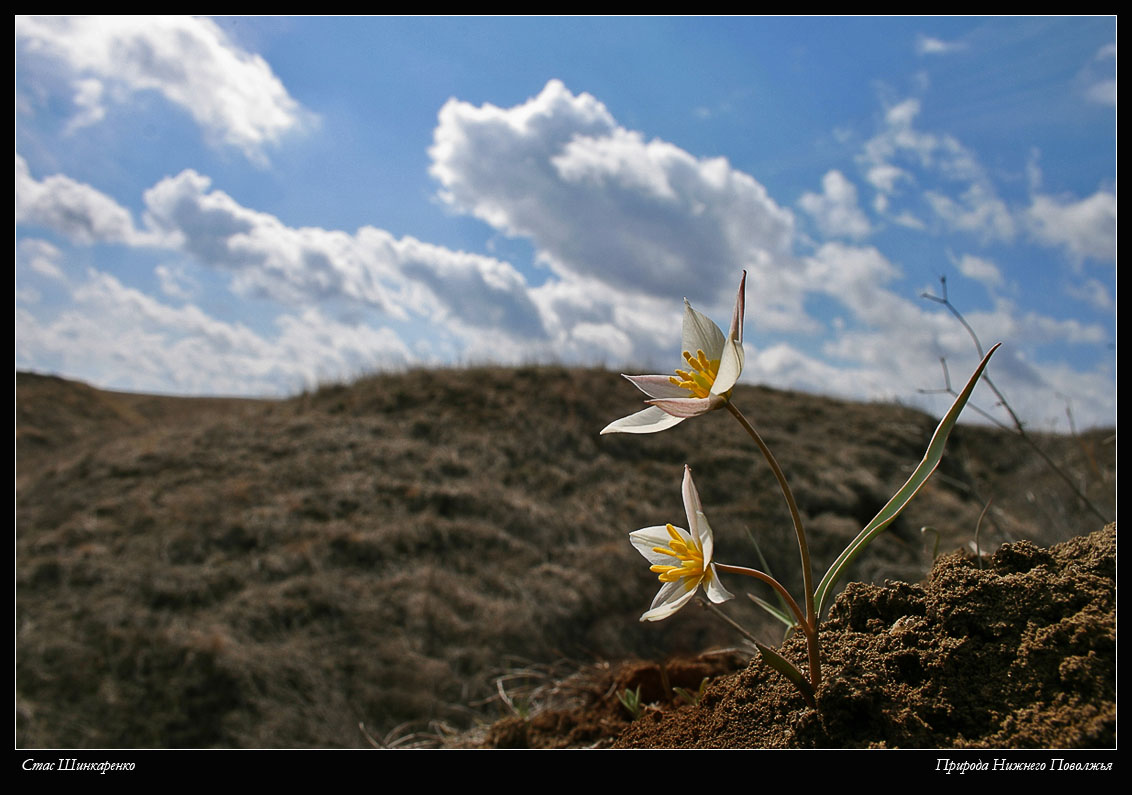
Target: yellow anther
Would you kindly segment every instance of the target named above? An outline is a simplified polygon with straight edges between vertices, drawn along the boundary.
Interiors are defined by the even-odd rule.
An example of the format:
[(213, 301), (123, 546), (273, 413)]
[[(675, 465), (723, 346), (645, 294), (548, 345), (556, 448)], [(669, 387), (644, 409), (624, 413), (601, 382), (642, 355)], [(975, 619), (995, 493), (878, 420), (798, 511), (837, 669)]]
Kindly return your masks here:
[(680, 562), (678, 566), (659, 564), (651, 566), (650, 570), (658, 575), (660, 582), (672, 583), (685, 579), (690, 583), (698, 582), (703, 573), (703, 553), (694, 540), (683, 538), (673, 525), (667, 523), (666, 529), (671, 539), (667, 547), (657, 546), (652, 548), (653, 552), (675, 558)]
[(706, 353), (702, 349), (698, 349), (694, 357), (689, 351), (684, 351), (682, 355), (691, 370), (675, 369), (676, 376), (668, 378), (672, 384), (687, 390), (696, 398), (704, 398), (709, 397), (720, 365), (720, 360), (709, 360)]

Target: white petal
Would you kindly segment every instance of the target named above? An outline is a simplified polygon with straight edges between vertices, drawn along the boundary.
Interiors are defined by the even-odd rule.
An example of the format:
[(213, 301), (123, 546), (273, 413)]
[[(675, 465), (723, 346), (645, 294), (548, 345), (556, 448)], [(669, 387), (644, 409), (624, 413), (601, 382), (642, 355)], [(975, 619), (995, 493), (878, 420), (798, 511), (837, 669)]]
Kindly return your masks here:
[(631, 376), (623, 374), (623, 377), (630, 381), (639, 389), (652, 398), (669, 398), (688, 397), (689, 390), (671, 383), (670, 376), (660, 375), (653, 375)]
[(684, 418), (671, 415), (656, 407), (650, 407), (644, 410), (617, 420), (606, 426), (600, 433), (603, 434), (620, 432), (641, 434), (658, 432), (674, 426), (682, 422)]
[(737, 340), (741, 345), (743, 337), (743, 329), (745, 309), (745, 282), (747, 273), (744, 269), (740, 285), (738, 291), (734, 310), (728, 337), (729, 340)]
[(718, 359), (722, 353), (725, 341), (724, 335), (718, 326), (704, 315), (692, 308), (685, 299), (685, 312), (682, 328), (682, 338), (683, 350), (695, 356), (698, 350), (703, 350), (707, 356), (709, 360)]
[(661, 398), (650, 400), (646, 402), (675, 417), (688, 418), (701, 415), (724, 406), (724, 401), (718, 394), (705, 398)]
[(699, 534), (696, 527), (697, 520), (697, 513), (702, 512), (702, 505), (692, 477), (690, 467), (685, 465), (682, 487), (682, 496), (690, 530), (693, 538), (699, 540)]
[(641, 616), (641, 621), (658, 621), (668, 617), (677, 611), (693, 598), (698, 588), (686, 589), (685, 582), (681, 581), (665, 584), (654, 599), (651, 609)]
[(721, 395), (733, 388), (741, 373), (744, 362), (744, 353), (741, 342), (730, 340), (725, 343), (717, 376), (712, 386), (711, 393), (715, 395)]
[(714, 545), (713, 532), (703, 511), (699, 510), (696, 514), (694, 521), (689, 523), (693, 525), (692, 532), (702, 551), (705, 565), (709, 565), (713, 559)]
[(714, 566), (709, 567), (710, 574), (704, 578), (702, 583), (709, 599), (714, 603), (721, 603), (734, 598), (734, 595), (722, 586)]
[[(654, 547), (668, 548), (671, 538), (665, 526), (654, 526), (630, 532), (630, 540), (634, 547), (653, 565), (676, 565), (679, 561), (673, 556), (655, 552)], [(692, 535), (682, 528), (676, 527), (674, 528), (687, 545), (692, 543)]]

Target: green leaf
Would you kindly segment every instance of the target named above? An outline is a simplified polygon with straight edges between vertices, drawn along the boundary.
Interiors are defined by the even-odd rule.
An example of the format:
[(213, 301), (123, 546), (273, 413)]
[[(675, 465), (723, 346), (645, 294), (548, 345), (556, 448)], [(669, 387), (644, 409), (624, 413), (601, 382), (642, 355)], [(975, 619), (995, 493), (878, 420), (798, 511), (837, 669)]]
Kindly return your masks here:
[(799, 690), (807, 702), (811, 707), (815, 706), (814, 690), (812, 686), (796, 667), (769, 647), (756, 642), (757, 649), (765, 662), (792, 682)]
[[(790, 612), (790, 608), (786, 601), (778, 591), (773, 591), (778, 605), (777, 609), (771, 606), (768, 602), (748, 593), (750, 598), (765, 609), (773, 616), (791, 628), (795, 626), (795, 622)], [(760, 570), (771, 576), (775, 576), (773, 572), (761, 550), (757, 540), (748, 526), (746, 532), (749, 539), (754, 547), (760, 563)]]
[(834, 586), (847, 568), (861, 551), (896, 518), (921, 488), (939, 464), (949, 435), (991, 357), (1002, 344), (998, 343), (989, 350), (936, 429), (922, 461), (904, 485), (833, 563), (815, 590), (818, 617), (822, 614)]
[(776, 606), (757, 596), (748, 592), (747, 596), (754, 602), (775, 618), (784, 624), (788, 628), (793, 628), (797, 624), (792, 615), (780, 609)]

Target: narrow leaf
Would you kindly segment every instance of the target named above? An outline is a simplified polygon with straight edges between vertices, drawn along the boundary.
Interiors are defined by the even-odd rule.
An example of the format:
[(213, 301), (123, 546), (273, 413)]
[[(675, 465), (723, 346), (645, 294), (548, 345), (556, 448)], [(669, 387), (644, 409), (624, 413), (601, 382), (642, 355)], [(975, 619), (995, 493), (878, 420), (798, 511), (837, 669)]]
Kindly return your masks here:
[(949, 435), (991, 357), (1002, 344), (998, 343), (989, 350), (936, 429), (922, 461), (904, 485), (832, 564), (815, 591), (817, 614), (821, 615), (834, 586), (846, 569), (860, 552), (897, 517), (929, 478), (939, 464)]
[[(789, 628), (793, 628), (796, 623), (791, 613), (790, 608), (786, 601), (778, 591), (774, 591), (778, 608), (773, 607), (767, 602), (749, 593), (747, 594), (755, 603), (760, 605)], [(746, 533), (754, 548), (760, 564), (760, 570), (769, 575), (775, 576), (761, 549), (760, 545), (748, 526)]]
[(781, 610), (776, 606), (757, 596), (748, 592), (747, 595), (753, 602), (761, 607), (768, 613), (781, 622), (789, 628), (793, 628), (796, 623), (791, 615)]
[(799, 690), (807, 702), (811, 707), (815, 706), (815, 694), (812, 686), (796, 667), (769, 647), (756, 642), (757, 649), (765, 662), (792, 682)]

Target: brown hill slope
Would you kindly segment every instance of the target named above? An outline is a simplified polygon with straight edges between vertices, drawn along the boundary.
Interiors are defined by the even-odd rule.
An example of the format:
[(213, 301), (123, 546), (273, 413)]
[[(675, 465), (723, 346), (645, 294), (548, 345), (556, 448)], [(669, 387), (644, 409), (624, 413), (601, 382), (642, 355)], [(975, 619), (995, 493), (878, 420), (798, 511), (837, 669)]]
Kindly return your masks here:
[[(657, 626), (636, 621), (653, 596), (655, 580), (627, 542), (628, 531), (684, 517), (678, 486), (685, 461), (694, 468), (721, 560), (754, 563), (747, 530), (757, 538), (771, 568), (797, 593), (796, 548), (774, 480), (726, 413), (716, 413), (649, 437), (597, 436), (601, 426), (639, 406), (635, 389), (610, 372), (554, 368), (424, 371), (375, 377), (277, 403), (217, 402), (200, 411), (150, 398), (143, 419), (81, 420), (107, 393), (59, 380), (17, 379), (17, 743), (41, 746), (345, 746), (365, 744), (358, 723), (380, 736), (406, 721), (468, 724), (484, 713), (470, 707), (492, 694), (491, 673), (519, 661), (663, 656), (736, 640), (725, 628), (683, 613)], [(762, 430), (795, 488), (819, 572), (900, 485), (922, 454), (937, 419), (899, 406), (855, 404), (761, 388), (739, 387), (734, 399)], [(995, 498), (981, 537), (986, 548), (1024, 537), (1047, 545), (1097, 528), (1020, 440), (996, 430), (958, 428), (940, 470), (897, 523), (861, 557), (849, 578), (920, 580), (930, 565), (930, 548), (918, 528), (932, 524), (944, 537), (942, 552), (969, 541), (985, 499)], [(1043, 436), (1041, 443), (1109, 511), (1113, 502), (1113, 439), (1111, 431), (1074, 439)], [(781, 636), (752, 606), (734, 601), (727, 611), (772, 642)], [(52, 442), (33, 450), (19, 440), (27, 428)]]

